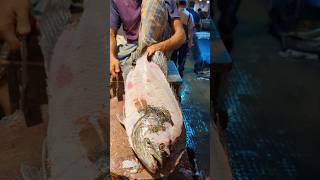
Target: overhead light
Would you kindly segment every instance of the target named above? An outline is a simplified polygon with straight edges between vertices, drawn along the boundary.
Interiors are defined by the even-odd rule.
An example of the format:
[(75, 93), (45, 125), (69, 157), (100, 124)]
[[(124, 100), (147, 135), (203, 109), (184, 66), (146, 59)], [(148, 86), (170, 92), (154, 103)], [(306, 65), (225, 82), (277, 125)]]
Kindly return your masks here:
[(206, 3), (209, 4), (210, 2), (211, 1), (207, 0)]

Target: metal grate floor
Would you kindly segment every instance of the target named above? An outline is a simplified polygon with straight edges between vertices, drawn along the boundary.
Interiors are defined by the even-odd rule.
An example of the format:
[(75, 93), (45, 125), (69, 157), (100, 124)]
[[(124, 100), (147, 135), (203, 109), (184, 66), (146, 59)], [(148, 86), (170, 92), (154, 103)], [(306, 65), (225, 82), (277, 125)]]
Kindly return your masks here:
[(234, 180), (274, 180), (319, 179), (317, 173), (319, 166), (320, 157), (318, 153), (320, 149), (319, 143), (320, 113), (319, 109), (320, 105), (320, 84), (318, 78), (320, 74), (318, 70), (320, 66), (320, 62), (303, 62), (297, 61), (285, 62), (280, 60), (282, 64), (273, 64), (276, 62), (265, 63), (241, 63), (237, 61), (228, 79), (228, 90), (223, 100), (229, 116), (229, 122), (227, 130), (223, 133), (226, 140), (229, 153), (230, 161), (233, 171)]

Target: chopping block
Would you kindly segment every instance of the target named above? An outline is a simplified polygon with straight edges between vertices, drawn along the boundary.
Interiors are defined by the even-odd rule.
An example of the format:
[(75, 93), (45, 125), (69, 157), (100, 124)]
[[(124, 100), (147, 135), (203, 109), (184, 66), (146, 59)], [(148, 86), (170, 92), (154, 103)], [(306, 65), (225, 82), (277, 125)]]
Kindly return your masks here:
[[(160, 169), (158, 173), (154, 175), (150, 174), (139, 162), (129, 144), (128, 137), (126, 133), (125, 129), (118, 120), (116, 116), (116, 113), (122, 110), (124, 105), (124, 101), (118, 101), (117, 98), (112, 98), (110, 101), (110, 169), (111, 179), (157, 179), (161, 178), (178, 179), (193, 179), (192, 168), (187, 152), (186, 147), (186, 133), (184, 128), (182, 133), (177, 142), (173, 146), (170, 158), (167, 161), (162, 169)], [(137, 171), (133, 172), (132, 169), (126, 167), (124, 162), (135, 162), (138, 166)]]

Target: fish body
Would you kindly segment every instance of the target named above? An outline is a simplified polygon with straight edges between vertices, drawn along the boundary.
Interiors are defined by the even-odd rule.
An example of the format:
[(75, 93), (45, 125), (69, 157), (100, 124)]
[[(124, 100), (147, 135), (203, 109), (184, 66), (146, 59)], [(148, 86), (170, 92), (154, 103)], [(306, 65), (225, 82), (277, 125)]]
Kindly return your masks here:
[(146, 55), (145, 55), (138, 59), (135, 68), (129, 72), (125, 85), (125, 118), (123, 121), (127, 134), (129, 138), (129, 142), (133, 150), (140, 161), (149, 172), (156, 173), (159, 168), (164, 165), (166, 159), (170, 156), (171, 146), (176, 142), (182, 131), (183, 120), (180, 107), (171, 88), (159, 66), (152, 62), (148, 62)]

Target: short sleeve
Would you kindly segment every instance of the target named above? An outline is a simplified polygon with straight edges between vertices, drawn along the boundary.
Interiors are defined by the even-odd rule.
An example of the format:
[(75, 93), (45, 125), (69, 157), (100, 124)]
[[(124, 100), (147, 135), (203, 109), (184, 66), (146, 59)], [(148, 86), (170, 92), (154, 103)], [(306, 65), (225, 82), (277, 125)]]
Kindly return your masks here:
[(174, 0), (165, 0), (165, 1), (168, 11), (169, 14), (171, 19), (178, 18), (180, 17), (177, 9), (176, 1)]
[(114, 1), (115, 0), (111, 0), (110, 15), (110, 27), (115, 29), (119, 29), (121, 25), (121, 21), (119, 12), (117, 7)]

